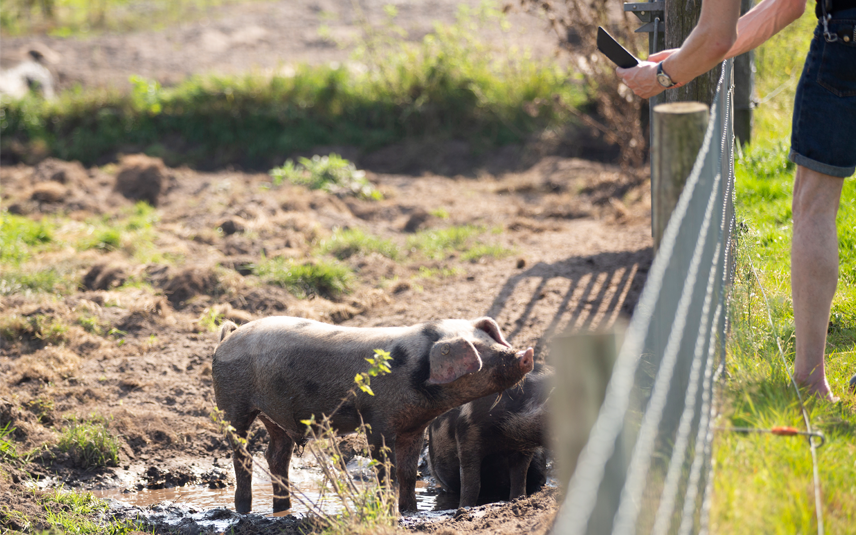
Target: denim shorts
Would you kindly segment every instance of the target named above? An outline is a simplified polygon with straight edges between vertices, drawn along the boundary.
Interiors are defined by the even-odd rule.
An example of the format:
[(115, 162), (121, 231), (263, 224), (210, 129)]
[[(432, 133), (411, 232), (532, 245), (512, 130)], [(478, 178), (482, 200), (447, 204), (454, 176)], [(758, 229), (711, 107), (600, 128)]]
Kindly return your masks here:
[(838, 35), (838, 41), (831, 43), (825, 41), (822, 23), (818, 23), (796, 92), (792, 129), (790, 160), (797, 164), (818, 172), (837, 177), (845, 178), (853, 174), (856, 169), (856, 9), (849, 9), (834, 14), (828, 24), (830, 32)]

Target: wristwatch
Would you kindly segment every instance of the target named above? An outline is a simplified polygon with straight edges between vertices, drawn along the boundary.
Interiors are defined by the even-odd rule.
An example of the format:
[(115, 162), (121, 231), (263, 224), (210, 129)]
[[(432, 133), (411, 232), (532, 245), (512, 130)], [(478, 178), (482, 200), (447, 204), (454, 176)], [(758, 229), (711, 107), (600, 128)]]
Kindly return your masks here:
[(659, 84), (665, 88), (669, 88), (675, 85), (675, 84), (667, 73), (663, 69), (663, 63), (662, 61), (657, 65), (656, 77)]

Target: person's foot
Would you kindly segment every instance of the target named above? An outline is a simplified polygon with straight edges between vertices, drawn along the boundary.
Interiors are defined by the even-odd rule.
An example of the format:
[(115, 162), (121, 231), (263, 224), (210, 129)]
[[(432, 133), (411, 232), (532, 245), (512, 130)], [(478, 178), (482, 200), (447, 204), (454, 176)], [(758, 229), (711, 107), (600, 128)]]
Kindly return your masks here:
[[(798, 385), (806, 391), (810, 396), (815, 396), (819, 399), (834, 403), (838, 402), (839, 398), (834, 396), (824, 374), (820, 374), (814, 373), (810, 374), (806, 377), (801, 377), (798, 373), (794, 373), (794, 377)], [(851, 381), (851, 387), (853, 386), (856, 375)]]

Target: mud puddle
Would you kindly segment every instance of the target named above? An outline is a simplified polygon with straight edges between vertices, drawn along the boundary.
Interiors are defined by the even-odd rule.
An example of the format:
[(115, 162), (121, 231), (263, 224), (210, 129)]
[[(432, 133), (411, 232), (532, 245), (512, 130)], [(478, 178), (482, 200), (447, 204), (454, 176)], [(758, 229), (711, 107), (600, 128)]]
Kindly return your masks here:
[[(231, 530), (238, 532), (290, 532), (299, 528), (301, 522), (310, 511), (309, 503), (327, 514), (335, 515), (342, 512), (342, 503), (329, 488), (322, 488), (324, 481), (320, 467), (307, 457), (294, 459), (290, 472), (290, 480), (301, 499), (292, 498), (293, 507), (288, 511), (273, 513), (272, 502), (273, 491), (264, 456), (254, 456), (253, 491), (253, 509), (251, 514), (241, 515), (234, 511), (234, 484), (216, 487), (198, 484), (154, 489), (131, 490), (135, 486), (128, 481), (128, 488), (99, 489), (90, 491), (97, 497), (106, 500), (110, 505), (108, 515), (113, 518), (139, 520), (153, 527), (162, 527), (173, 533), (227, 532)], [(418, 512), (410, 515), (407, 521), (412, 523), (431, 522), (452, 517), (457, 506), (458, 496), (445, 493), (429, 479), (418, 480), (416, 489)], [(358, 486), (371, 485), (367, 459), (356, 455), (348, 464), (348, 471)]]

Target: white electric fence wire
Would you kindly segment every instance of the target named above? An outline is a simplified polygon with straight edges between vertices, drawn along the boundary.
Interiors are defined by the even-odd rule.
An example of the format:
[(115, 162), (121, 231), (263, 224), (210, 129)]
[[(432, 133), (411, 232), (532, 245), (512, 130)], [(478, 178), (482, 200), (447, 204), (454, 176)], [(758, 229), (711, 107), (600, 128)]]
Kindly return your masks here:
[[(716, 269), (711, 269), (708, 280), (700, 325), (692, 362), (689, 382), (684, 401), (684, 409), (682, 413), (675, 443), (672, 453), (652, 533), (658, 535), (666, 533), (670, 527), (687, 448), (689, 447), (692, 424), (696, 414), (696, 404), (699, 387), (699, 378), (705, 354), (711, 359), (710, 351), (705, 352), (705, 346), (711, 347), (709, 342), (716, 338), (708, 327), (711, 318), (710, 311), (714, 295), (714, 291), (717, 280), (717, 273)], [(714, 254), (714, 259), (719, 256), (721, 243), (717, 243)]]
[[(652, 394), (630, 462), (627, 479), (622, 494), (613, 532), (618, 534), (634, 532), (642, 495), (645, 489), (647, 476), (654, 451), (659, 428), (667, 402), (673, 376), (686, 326), (697, 278), (705, 248), (703, 239), (696, 244), (675, 315), (661, 363), (656, 377)], [(717, 199), (717, 195), (710, 195), (699, 235), (706, 236), (710, 225)], [(716, 174), (713, 191), (716, 191), (722, 175)]]
[[(776, 341), (779, 354), (784, 368), (790, 379), (792, 385), (796, 392), (806, 429), (808, 433), (813, 433), (809, 416), (805, 408), (804, 402), (798, 385), (789, 367), (781, 345), (781, 340), (776, 329), (772, 316), (771, 309), (766, 292), (762, 284), (752, 261), (751, 255), (747, 255), (749, 259), (753, 275), (761, 291), (764, 300), (769, 323)], [(814, 441), (816, 437), (808, 436), (813, 466), (813, 481), (818, 535), (824, 535), (824, 530), (819, 472), (818, 467), (816, 450), (817, 446)]]

